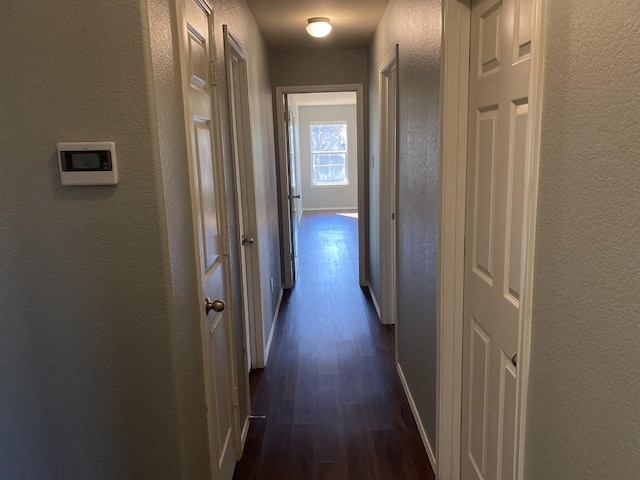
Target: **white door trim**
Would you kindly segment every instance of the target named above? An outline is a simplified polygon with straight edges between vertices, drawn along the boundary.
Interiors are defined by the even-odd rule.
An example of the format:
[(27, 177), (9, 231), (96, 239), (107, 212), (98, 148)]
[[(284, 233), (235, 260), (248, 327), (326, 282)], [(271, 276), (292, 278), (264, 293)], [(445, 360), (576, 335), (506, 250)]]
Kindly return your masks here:
[[(229, 30), (227, 25), (223, 25), (224, 49), (229, 107), (229, 112), (235, 191), (238, 208), (236, 214), (236, 223), (238, 234), (252, 236), (255, 243), (246, 246), (238, 244), (238, 248), (244, 249), (246, 272), (241, 264), (240, 272), (246, 282), (247, 288), (241, 292), (243, 300), (246, 296), (248, 312), (242, 312), (245, 319), (245, 340), (247, 348), (247, 358), (250, 366), (254, 368), (263, 368), (266, 362), (259, 260), (260, 240), (257, 236), (257, 224), (255, 204), (255, 185), (253, 163), (253, 151), (248, 93), (247, 51)], [(234, 60), (238, 64), (241, 72), (235, 80), (238, 84), (239, 98), (234, 95), (233, 77), (231, 71)], [(236, 138), (235, 133), (238, 129), (234, 124), (235, 119), (232, 113), (235, 104), (238, 108), (242, 125), (240, 129), (241, 138)], [(241, 158), (236, 158), (235, 150), (242, 150)]]
[(441, 480), (456, 480), (460, 478), (460, 450), (462, 382), (463, 307), (464, 249), (467, 140), (469, 51), (470, 27), (470, 3), (464, 0), (443, 0), (443, 23), (441, 85), (441, 127), (440, 210), (439, 246), (438, 257), (437, 355), (436, 446), (436, 477)]
[[(436, 436), (437, 440), (437, 478), (441, 480), (460, 480), (460, 454), (462, 375), (465, 196), (466, 188), (470, 10), (471, 0), (443, 0), (442, 68), (441, 73), (441, 121), (440, 216), (438, 268), (438, 324), (437, 383), (438, 387)], [(525, 173), (525, 181), (528, 188), (524, 203), (522, 261), (523, 265), (521, 281), (523, 293), (521, 298), (517, 395), (517, 479), (523, 480), (527, 389), (529, 371), (534, 255), (542, 106), (543, 66), (547, 0), (532, 0), (532, 46), (531, 83), (529, 101), (529, 123), (527, 127), (527, 151), (529, 168)]]
[[(398, 59), (399, 45), (397, 43), (378, 68), (379, 83), (380, 129), (379, 161), (380, 171), (379, 185), (380, 197), (379, 221), (380, 227), (380, 260), (382, 284), (381, 289), (381, 304), (380, 321), (384, 324), (395, 324), (397, 319), (397, 218), (390, 225), (390, 219), (393, 214), (397, 217), (397, 202), (398, 118)], [(389, 125), (390, 115), (389, 109), (391, 94), (395, 97), (393, 101), (393, 125)], [(392, 128), (394, 133), (394, 155), (390, 155), (391, 149), (389, 144)], [(390, 76), (395, 70), (395, 84), (390, 83)], [(394, 86), (394, 92), (389, 91), (390, 84)], [(398, 351), (396, 337), (396, 352)]]
[(355, 91), (357, 100), (357, 150), (358, 202), (358, 239), (359, 261), (359, 283), (362, 287), (367, 285), (365, 265), (366, 256), (365, 227), (365, 221), (368, 211), (365, 201), (364, 113), (364, 89), (363, 84), (337, 84), (335, 85), (277, 86), (275, 90), (277, 143), (278, 147), (278, 175), (280, 199), (282, 251), (283, 265), (283, 288), (291, 288), (293, 284), (290, 269), (287, 264), (288, 253), (291, 249), (291, 241), (287, 226), (289, 221), (287, 164), (286, 151), (286, 135), (282, 97), (286, 94)]
[(522, 259), (524, 267), (521, 274), (524, 295), (521, 301), (518, 370), (517, 396), (519, 404), (515, 405), (518, 413), (517, 426), (517, 480), (524, 480), (526, 414), (530, 357), (534, 270), (537, 206), (543, 103), (544, 71), (544, 61), (546, 42), (547, 0), (532, 0), (532, 40), (529, 109), (530, 122), (528, 126), (526, 144), (529, 168), (525, 172), (524, 182), (529, 187), (524, 199), (523, 240)]

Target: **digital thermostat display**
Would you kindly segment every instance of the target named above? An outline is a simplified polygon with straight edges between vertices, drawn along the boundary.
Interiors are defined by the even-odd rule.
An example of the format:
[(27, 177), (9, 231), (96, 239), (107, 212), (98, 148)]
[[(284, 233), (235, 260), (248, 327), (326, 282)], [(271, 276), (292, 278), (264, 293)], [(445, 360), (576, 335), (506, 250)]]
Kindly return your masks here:
[(83, 151), (79, 152), (71, 151), (60, 151), (62, 171), (108, 171), (112, 169), (111, 156), (109, 151)]
[(58, 144), (59, 164), (62, 185), (113, 185), (118, 183), (118, 176), (114, 142), (64, 142)]
[(71, 157), (72, 168), (75, 170), (92, 170), (101, 169), (100, 152), (92, 152), (90, 153), (73, 153), (70, 155)]

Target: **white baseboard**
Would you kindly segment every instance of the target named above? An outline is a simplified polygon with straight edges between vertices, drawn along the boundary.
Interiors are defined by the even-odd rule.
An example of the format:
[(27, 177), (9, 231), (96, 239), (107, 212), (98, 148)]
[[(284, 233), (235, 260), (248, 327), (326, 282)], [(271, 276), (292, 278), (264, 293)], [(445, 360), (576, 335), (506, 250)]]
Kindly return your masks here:
[(408, 400), (421, 437), (432, 468), (434, 472), (437, 472), (435, 455), (426, 433), (424, 426), (422, 422), (405, 377), (400, 364), (396, 363), (397, 370), (406, 396)]
[(240, 457), (244, 451), (245, 446), (249, 428), (250, 424), (250, 417), (248, 414), (245, 419), (241, 434), (241, 440)]
[(274, 334), (277, 321), (279, 316), (279, 312), (283, 296), (283, 289), (280, 290), (273, 319), (269, 336), (265, 350), (264, 361), (263, 367), (266, 366)]
[(381, 318), (381, 311), (378, 302), (370, 284), (368, 282), (367, 286), (376, 311), (378, 316), (379, 321)]

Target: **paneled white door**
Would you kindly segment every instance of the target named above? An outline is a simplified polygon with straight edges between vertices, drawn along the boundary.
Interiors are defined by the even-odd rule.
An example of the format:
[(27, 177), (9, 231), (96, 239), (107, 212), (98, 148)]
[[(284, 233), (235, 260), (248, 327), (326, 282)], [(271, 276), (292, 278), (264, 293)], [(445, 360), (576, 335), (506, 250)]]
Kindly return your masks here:
[(517, 434), (517, 358), (521, 285), (523, 225), (523, 204), (526, 192), (525, 180), (531, 38), (531, 0), (481, 0), (472, 2), (470, 56), (467, 183), (466, 204), (464, 313), (462, 425), (461, 444), (461, 479), (514, 479), (516, 470)]
[(255, 181), (249, 100), (248, 55), (241, 43), (231, 34), (227, 25), (223, 25), (224, 48), (228, 91), (233, 165), (234, 165), (238, 228), (241, 236), (240, 251), (242, 286), (243, 310), (245, 329), (245, 340), (248, 365), (253, 368), (263, 368), (265, 364), (265, 340), (262, 319), (263, 319), (260, 276), (260, 263), (258, 229), (256, 212)]
[(234, 410), (234, 388), (236, 382), (233, 363), (233, 340), (232, 317), (225, 303), (230, 297), (226, 270), (228, 258), (225, 254), (224, 224), (224, 200), (222, 175), (223, 171), (217, 143), (212, 86), (213, 36), (211, 10), (207, 3), (196, 0), (183, 0), (182, 17), (184, 24), (182, 46), (183, 65), (186, 75), (185, 82), (188, 97), (187, 122), (191, 137), (191, 169), (196, 228), (196, 239), (200, 258), (203, 305), (201, 314), (208, 428), (212, 475), (215, 480), (227, 480), (232, 478), (237, 458), (237, 421)]

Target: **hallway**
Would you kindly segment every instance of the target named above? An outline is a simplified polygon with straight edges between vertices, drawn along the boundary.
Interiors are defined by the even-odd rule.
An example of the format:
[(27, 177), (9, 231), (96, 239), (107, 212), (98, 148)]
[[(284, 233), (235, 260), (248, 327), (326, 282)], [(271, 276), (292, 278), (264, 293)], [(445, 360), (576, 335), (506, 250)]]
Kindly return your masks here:
[(394, 327), (380, 325), (368, 293), (358, 286), (357, 219), (355, 213), (316, 212), (304, 214), (300, 227), (298, 279), (294, 289), (284, 296), (267, 368), (251, 372), (252, 413), (257, 416), (266, 415), (266, 420), (252, 419), (243, 457), (236, 467), (235, 479), (430, 479), (434, 477), (418, 431), (394, 365)]

